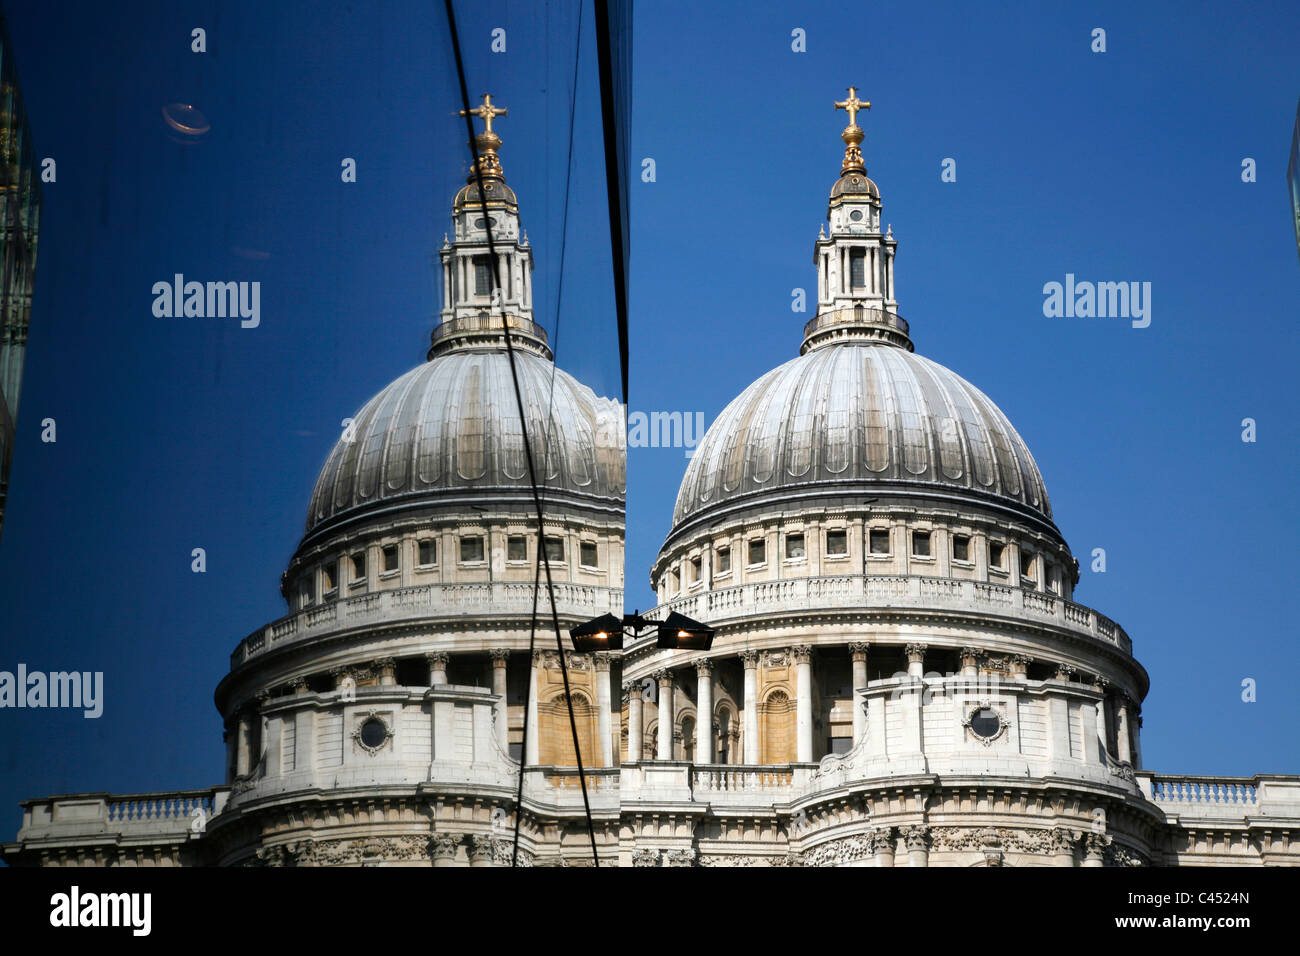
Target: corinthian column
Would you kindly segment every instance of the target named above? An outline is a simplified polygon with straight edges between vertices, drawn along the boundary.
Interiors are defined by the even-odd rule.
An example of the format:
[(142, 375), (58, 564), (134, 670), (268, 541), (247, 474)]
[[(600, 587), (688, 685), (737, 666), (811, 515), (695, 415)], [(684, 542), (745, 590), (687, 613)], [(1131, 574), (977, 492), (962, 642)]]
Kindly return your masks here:
[(429, 680), (430, 686), (448, 683), (446, 669), (449, 662), (449, 654), (445, 652), (430, 652), (425, 655), (429, 668)]
[(621, 687), (628, 700), (628, 747), (627, 760), (631, 762), (640, 762), (643, 758), (643, 704), (640, 684), (635, 681), (625, 681)]
[(1118, 760), (1123, 763), (1133, 764), (1130, 734), (1128, 696), (1121, 694), (1118, 698), (1116, 737), (1118, 750)]
[(527, 711), (527, 743), (525, 761), (527, 765), (536, 766), (540, 763), (539, 739), (540, 735), (538, 702), (539, 682), (539, 670), (542, 664), (542, 651), (533, 651), (530, 672)]
[(498, 716), (495, 726), (496, 736), (503, 750), (509, 750), (509, 728), (507, 694), (507, 670), (509, 649), (494, 648), (489, 651), (492, 668), (492, 692), (501, 698), (498, 708)]
[(855, 748), (862, 740), (866, 727), (866, 719), (864, 691), (867, 684), (867, 665), (868, 643), (856, 642), (849, 645), (852, 663), (852, 678), (853, 718), (852, 731)]
[(759, 763), (757, 697), (757, 676), (758, 652), (751, 650), (745, 650), (740, 653), (744, 669), (743, 753), (745, 765), (754, 765)]
[(673, 723), (674, 719), (673, 708), (674, 677), (671, 670), (663, 669), (654, 673), (659, 685), (658, 710), (657, 760), (673, 760)]
[(712, 716), (713, 712), (712, 691), (712, 661), (708, 659), (700, 659), (695, 662), (697, 673), (697, 710), (695, 760), (698, 763), (712, 763), (714, 759), (713, 750)]
[(792, 648), (792, 654), (796, 662), (797, 684), (797, 708), (796, 719), (797, 741), (797, 762), (811, 762), (813, 758), (813, 705), (811, 655), (812, 650), (810, 645), (799, 645)]
[(600, 737), (600, 750), (603, 767), (614, 767), (612, 747), (611, 720), (611, 690), (610, 686), (611, 654), (607, 652), (597, 652), (593, 655), (594, 661), (597, 705), (598, 733)]

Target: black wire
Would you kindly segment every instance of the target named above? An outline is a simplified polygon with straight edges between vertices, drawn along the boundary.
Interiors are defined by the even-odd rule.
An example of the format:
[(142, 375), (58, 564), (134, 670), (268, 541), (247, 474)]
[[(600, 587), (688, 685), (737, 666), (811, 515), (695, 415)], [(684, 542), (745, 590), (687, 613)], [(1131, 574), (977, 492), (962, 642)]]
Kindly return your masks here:
[[(600, 867), (592, 816), (577, 732), (562, 634), (556, 608), (549, 560), (543, 561), (557, 647), (588, 831), (595, 866)], [(528, 440), (527, 423), (509, 325), (503, 308), (502, 325), (513, 384), (537, 521), (539, 553), (544, 547), (544, 518), (531, 445)], [(473, 160), (473, 171), (481, 205), (486, 213), (486, 200), (465, 75), (452, 0), (444, 0), (450, 31), (462, 102)], [(493, 299), (497, 300), (499, 263), (491, 231), (490, 218), (485, 216), (486, 235), (492, 267)], [(527, 754), (525, 749), (520, 762), (520, 794)], [(516, 805), (516, 827), (523, 810), (522, 803)], [(527, 710), (525, 710), (525, 734), (527, 726)]]
[[(597, 44), (601, 97), (608, 208), (619, 342), (623, 408), (627, 411), (629, 399), (629, 372), (628, 291), (625, 271), (628, 265), (626, 219), (624, 207), (626, 181), (619, 155), (617, 109), (615, 99), (609, 8), (608, 0), (595, 0)], [(626, 75), (631, 75), (627, 69), (628, 52), (623, 50), (621, 59)], [(626, 38), (627, 24), (620, 22), (621, 36)]]

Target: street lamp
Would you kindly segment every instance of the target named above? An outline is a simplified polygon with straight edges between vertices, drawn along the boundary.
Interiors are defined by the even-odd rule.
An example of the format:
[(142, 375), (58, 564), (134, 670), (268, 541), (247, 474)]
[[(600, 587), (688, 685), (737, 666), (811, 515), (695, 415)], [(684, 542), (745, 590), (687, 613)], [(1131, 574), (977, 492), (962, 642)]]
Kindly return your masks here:
[(607, 613), (571, 629), (571, 637), (576, 651), (582, 652), (616, 650), (622, 650), (624, 631), (623, 621), (611, 613)]
[(656, 646), (661, 649), (678, 650), (708, 650), (711, 646), (716, 629), (672, 611), (664, 621), (656, 621), (643, 617), (635, 611), (623, 616), (621, 620), (614, 615), (607, 613), (575, 627), (570, 632), (575, 650), (581, 652), (622, 649), (625, 632), (630, 632), (633, 639), (640, 637), (642, 633), (654, 628), (657, 634)]

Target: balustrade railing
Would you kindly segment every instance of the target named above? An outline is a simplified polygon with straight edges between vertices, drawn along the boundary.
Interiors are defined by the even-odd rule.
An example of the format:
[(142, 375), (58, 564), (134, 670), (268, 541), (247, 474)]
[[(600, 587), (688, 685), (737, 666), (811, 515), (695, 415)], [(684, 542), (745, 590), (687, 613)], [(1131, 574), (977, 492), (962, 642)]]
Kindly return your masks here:
[[(339, 627), (352, 627), (439, 616), (451, 617), (494, 610), (503, 614), (530, 614), (533, 607), (533, 589), (530, 583), (499, 582), (428, 584), (360, 594), (301, 610), (261, 628), (243, 640), (231, 655), (232, 667), (276, 646), (327, 633)], [(607, 612), (622, 614), (622, 589), (558, 581), (554, 586), (556, 610), (559, 615), (585, 620)], [(538, 608), (544, 611), (547, 599), (543, 593)]]
[(866, 574), (800, 578), (750, 583), (714, 590), (704, 590), (670, 599), (664, 607), (714, 625), (736, 618), (797, 611), (861, 607), (901, 607), (981, 610), (1024, 615), (1027, 619), (1053, 622), (1072, 631), (1082, 631), (1096, 639), (1131, 652), (1131, 641), (1121, 627), (1095, 610), (1070, 602), (1055, 594), (993, 583), (940, 577)]

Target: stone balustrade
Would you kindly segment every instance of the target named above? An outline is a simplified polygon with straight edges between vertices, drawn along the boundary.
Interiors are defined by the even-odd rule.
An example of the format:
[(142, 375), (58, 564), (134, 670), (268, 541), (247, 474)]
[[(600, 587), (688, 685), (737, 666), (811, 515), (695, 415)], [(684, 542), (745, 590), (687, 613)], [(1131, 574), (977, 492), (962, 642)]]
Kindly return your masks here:
[(224, 808), (230, 793), (230, 787), (220, 786), (211, 789), (122, 795), (98, 793), (64, 795), (30, 800), (23, 803), (23, 819), (18, 840), (52, 840), (94, 837), (114, 837), (184, 838), (190, 833), (201, 833), (210, 819)]
[[(428, 584), (360, 594), (304, 609), (262, 627), (244, 639), (230, 656), (233, 668), (270, 649), (342, 631), (424, 620), (449, 620), (491, 612), (506, 615), (530, 615), (534, 608), (533, 585), (529, 582), (500, 582)], [(565, 582), (554, 584), (556, 610), (561, 619), (587, 620), (605, 613), (622, 614), (622, 589)], [(537, 604), (538, 613), (549, 613), (544, 592)]]
[(965, 611), (983, 611), (1049, 624), (1087, 636), (1131, 654), (1132, 642), (1120, 626), (1091, 608), (1070, 602), (1055, 594), (994, 583), (938, 577), (863, 574), (796, 578), (751, 583), (679, 596), (662, 605), (662, 612), (674, 611), (715, 626), (752, 617), (768, 619), (780, 614), (846, 608), (906, 608)]

